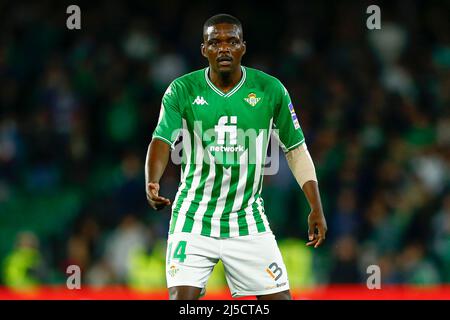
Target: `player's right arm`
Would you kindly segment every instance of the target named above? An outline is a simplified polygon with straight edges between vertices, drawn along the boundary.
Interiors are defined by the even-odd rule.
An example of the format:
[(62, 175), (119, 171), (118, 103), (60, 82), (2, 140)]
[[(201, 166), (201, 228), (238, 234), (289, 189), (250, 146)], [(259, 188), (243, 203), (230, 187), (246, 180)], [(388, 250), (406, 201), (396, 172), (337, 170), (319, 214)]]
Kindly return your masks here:
[(147, 152), (145, 168), (146, 188), (146, 194), (148, 202), (153, 209), (159, 210), (171, 204), (170, 200), (159, 195), (160, 187), (159, 183), (167, 165), (171, 149), (177, 139), (179, 131), (181, 127), (181, 112), (179, 106), (176, 84), (173, 81), (166, 91), (162, 99), (160, 113), (157, 126), (153, 134), (153, 138), (148, 148)]
[(165, 170), (170, 154), (170, 145), (159, 139), (153, 139), (149, 145), (147, 153), (145, 169), (146, 187), (146, 193), (147, 199), (151, 207), (156, 210), (159, 210), (171, 204), (170, 200), (159, 195), (160, 186), (159, 182)]

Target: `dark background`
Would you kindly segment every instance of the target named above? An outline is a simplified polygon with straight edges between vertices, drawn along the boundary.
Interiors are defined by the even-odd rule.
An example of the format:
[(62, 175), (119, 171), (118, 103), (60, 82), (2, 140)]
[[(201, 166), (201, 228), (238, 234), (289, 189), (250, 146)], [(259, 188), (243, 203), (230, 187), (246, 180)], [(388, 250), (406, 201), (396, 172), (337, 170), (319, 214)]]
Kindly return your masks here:
[[(309, 208), (282, 155), (279, 175), (265, 177), (264, 196), (269, 221), (284, 253), (289, 252), (288, 270), (294, 286), (339, 283), (365, 283), (367, 266), (373, 264), (381, 266), (383, 284), (433, 284), (450, 282), (450, 25), (448, 1), (393, 1), (379, 2), (279, 1), (266, 4), (257, 3), (158, 1), (38, 2), (0, 2), (0, 284), (12, 287), (65, 283), (67, 266), (73, 264), (81, 266), (84, 283), (94, 285), (124, 284), (132, 287), (153, 288), (164, 286), (164, 249), (170, 211), (153, 212), (145, 202), (144, 162), (148, 144), (157, 121), (161, 97), (169, 83), (180, 75), (206, 66), (206, 60), (201, 56), (202, 26), (205, 20), (215, 13), (231, 13), (242, 21), (247, 48), (242, 64), (260, 69), (279, 78), (289, 91), (315, 163), (329, 230), (326, 244), (319, 250), (305, 250)], [(161, 183), (163, 195), (174, 198), (180, 169), (170, 164)], [(366, 7), (375, 3), (381, 7), (382, 30), (368, 30)], [(66, 9), (72, 3), (81, 7), (81, 30), (68, 30)]]

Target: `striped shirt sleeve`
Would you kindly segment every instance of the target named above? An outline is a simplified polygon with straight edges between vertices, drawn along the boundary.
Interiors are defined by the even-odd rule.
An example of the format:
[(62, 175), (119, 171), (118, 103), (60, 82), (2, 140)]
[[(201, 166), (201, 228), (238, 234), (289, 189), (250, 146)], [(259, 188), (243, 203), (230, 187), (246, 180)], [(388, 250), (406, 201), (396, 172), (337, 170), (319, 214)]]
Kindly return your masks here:
[(182, 124), (181, 115), (178, 96), (176, 86), (174, 82), (172, 82), (164, 94), (161, 104), (160, 112), (156, 128), (153, 133), (153, 138), (161, 140), (169, 144), (172, 148), (178, 137), (179, 132)]
[(304, 135), (302, 130), (296, 113), (288, 92), (284, 86), (279, 82), (279, 88), (277, 88), (278, 102), (275, 109), (274, 120), (274, 135), (278, 140), (284, 152), (288, 152), (300, 145), (304, 142)]

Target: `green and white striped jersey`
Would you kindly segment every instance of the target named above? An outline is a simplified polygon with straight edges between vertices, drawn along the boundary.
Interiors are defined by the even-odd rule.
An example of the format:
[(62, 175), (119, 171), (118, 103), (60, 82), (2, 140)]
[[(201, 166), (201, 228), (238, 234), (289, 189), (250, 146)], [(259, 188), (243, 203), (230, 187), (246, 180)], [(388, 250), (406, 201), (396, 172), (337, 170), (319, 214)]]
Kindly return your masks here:
[(285, 153), (304, 142), (304, 137), (288, 93), (279, 80), (258, 70), (242, 66), (242, 77), (238, 84), (231, 90), (226, 93), (215, 87), (209, 78), (209, 67), (185, 75), (173, 81), (163, 96), (158, 123), (152, 137), (164, 141), (173, 147), (179, 136), (182, 136), (183, 160), (181, 166), (181, 180), (172, 208), (169, 234), (181, 232), (200, 234), (206, 236), (226, 238), (258, 233), (271, 230), (264, 209), (264, 204), (261, 194), (265, 161), (270, 134), (274, 134)]

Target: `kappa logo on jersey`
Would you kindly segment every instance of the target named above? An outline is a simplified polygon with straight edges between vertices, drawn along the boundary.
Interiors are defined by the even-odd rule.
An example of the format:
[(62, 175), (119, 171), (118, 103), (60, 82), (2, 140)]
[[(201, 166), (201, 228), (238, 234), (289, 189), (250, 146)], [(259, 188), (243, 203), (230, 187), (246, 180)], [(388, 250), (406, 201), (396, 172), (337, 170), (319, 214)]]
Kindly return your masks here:
[(192, 104), (203, 105), (205, 104), (208, 105), (207, 101), (201, 96), (197, 96), (195, 100), (194, 100)]
[(292, 119), (294, 124), (295, 129), (299, 129), (300, 127), (300, 125), (294, 109), (292, 102), (290, 104), (289, 102), (289, 107), (291, 114)]
[(258, 98), (255, 93), (250, 93), (247, 98), (244, 98), (244, 100), (252, 106), (254, 107), (260, 100), (262, 98)]

